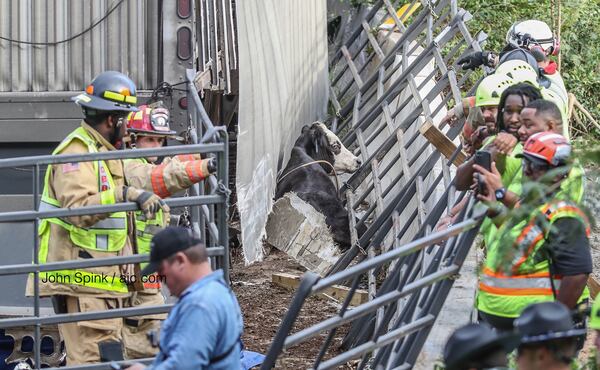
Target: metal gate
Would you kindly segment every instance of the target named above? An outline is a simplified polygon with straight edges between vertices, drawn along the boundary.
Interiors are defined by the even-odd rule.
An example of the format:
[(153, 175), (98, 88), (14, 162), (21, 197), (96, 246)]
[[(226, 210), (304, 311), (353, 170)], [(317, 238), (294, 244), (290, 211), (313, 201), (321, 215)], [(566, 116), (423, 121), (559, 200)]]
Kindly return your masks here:
[[(30, 231), (33, 235), (37, 235), (38, 224), (41, 219), (136, 210), (138, 206), (132, 202), (109, 205), (74, 208), (63, 208), (47, 211), (38, 210), (40, 195), (40, 174), (46, 165), (65, 163), (158, 156), (168, 156), (197, 153), (205, 155), (214, 155), (217, 160), (217, 173), (195, 186), (188, 197), (164, 199), (171, 209), (189, 207), (194, 231), (205, 242), (214, 269), (223, 269), (227, 280), (229, 276), (229, 251), (227, 217), (228, 207), (228, 141), (226, 131), (213, 126), (204, 109), (193, 83), (194, 70), (188, 70), (187, 95), (189, 100), (188, 111), (190, 118), (190, 133), (193, 144), (150, 149), (125, 150), (77, 155), (54, 155), (0, 159), (0, 168), (28, 167), (32, 168), (33, 210), (0, 213), (0, 223), (23, 223), (31, 226)], [(34, 341), (33, 352), (22, 354), (21, 358), (29, 358), (39, 370), (42, 364), (56, 366), (56, 358), (41, 353), (42, 330), (49, 326), (64, 323), (153, 314), (168, 312), (172, 305), (153, 306), (71, 314), (57, 314), (45, 315), (40, 312), (39, 279), (40, 272), (70, 269), (83, 269), (93, 267), (129, 264), (149, 261), (149, 255), (140, 255), (94, 259), (55, 262), (40, 264), (38, 260), (39, 238), (33, 238), (33, 245), (15, 245), (10, 247), (32, 250), (33, 263), (2, 265), (0, 269), (0, 279), (16, 275), (26, 276), (31, 274), (34, 278), (33, 316), (0, 319), (0, 329), (20, 328), (22, 333), (25, 326), (32, 331), (26, 336), (31, 336)], [(110, 369), (110, 364), (106, 363), (72, 368), (99, 369)], [(60, 348), (60, 344), (55, 344), (55, 348)]]
[[(271, 347), (262, 369), (272, 368), (285, 349), (321, 334), (322, 344), (315, 356), (314, 369), (329, 369), (358, 358), (358, 368), (405, 369), (412, 368), (444, 301), (473, 241), (483, 214), (471, 200), (461, 216), (461, 222), (441, 232), (431, 233), (443, 213), (466, 195), (457, 193), (453, 184), (453, 167), (463, 155), (460, 144), (444, 155), (423, 136), (423, 130), (432, 127), (455, 143), (463, 122), (454, 127), (437, 127), (438, 120), (446, 113), (446, 107), (461, 100), (461, 89), (472, 85), (476, 77), (457, 68), (456, 61), (469, 52), (479, 49), (484, 33), (473, 39), (465, 24), (472, 16), (457, 6), (456, 0), (420, 1), (415, 0), (396, 11), (400, 2), (378, 0), (364, 18), (354, 22), (356, 27), (330, 60), (332, 118), (331, 127), (341, 137), (344, 144), (359, 153), (364, 163), (341, 187), (350, 215), (353, 246), (341, 257), (328, 276), (320, 280), (313, 274), (306, 274)], [(295, 333), (291, 332), (305, 299), (337, 283), (351, 283), (351, 292), (336, 315)], [(351, 309), (347, 306), (358, 285), (367, 285), (370, 302)], [(333, 342), (337, 329), (343, 326), (347, 332), (340, 348), (334, 349)]]

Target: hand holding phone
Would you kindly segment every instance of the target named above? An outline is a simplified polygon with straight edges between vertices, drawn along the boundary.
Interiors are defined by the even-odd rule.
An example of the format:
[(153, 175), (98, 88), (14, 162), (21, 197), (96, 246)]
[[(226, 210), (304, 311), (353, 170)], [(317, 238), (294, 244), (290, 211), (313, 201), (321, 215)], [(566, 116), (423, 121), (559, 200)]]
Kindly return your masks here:
[(478, 150), (475, 154), (474, 163), (482, 167), (488, 171), (491, 171), (491, 164), (492, 160), (491, 153), (488, 151), (482, 150)]

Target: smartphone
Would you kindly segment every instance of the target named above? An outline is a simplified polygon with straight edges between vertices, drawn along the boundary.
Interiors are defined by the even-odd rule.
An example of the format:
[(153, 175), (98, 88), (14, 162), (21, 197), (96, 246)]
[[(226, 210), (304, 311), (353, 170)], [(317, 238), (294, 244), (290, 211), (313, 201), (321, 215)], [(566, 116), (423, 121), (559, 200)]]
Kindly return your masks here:
[(475, 153), (474, 162), (476, 164), (486, 169), (486, 170), (491, 171), (491, 161), (492, 163), (491, 153), (487, 151), (483, 150), (480, 150)]

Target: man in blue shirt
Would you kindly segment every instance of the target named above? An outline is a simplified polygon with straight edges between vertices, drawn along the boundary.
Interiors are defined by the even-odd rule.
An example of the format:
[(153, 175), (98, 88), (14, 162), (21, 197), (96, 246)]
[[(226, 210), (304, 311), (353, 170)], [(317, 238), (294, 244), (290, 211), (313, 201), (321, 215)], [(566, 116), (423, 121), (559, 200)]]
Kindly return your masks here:
[(241, 338), (243, 327), (242, 316), (237, 300), (224, 279), (222, 270), (212, 271), (205, 246), (199, 240), (194, 238), (188, 228), (168, 227), (154, 236), (151, 243), (150, 262), (142, 272), (144, 276), (157, 272), (172, 294), (179, 298), (161, 328), (160, 339), (160, 350), (150, 368), (138, 363), (127, 368), (131, 370), (149, 369), (156, 370), (175, 369), (179, 370), (192, 369), (241, 369)]

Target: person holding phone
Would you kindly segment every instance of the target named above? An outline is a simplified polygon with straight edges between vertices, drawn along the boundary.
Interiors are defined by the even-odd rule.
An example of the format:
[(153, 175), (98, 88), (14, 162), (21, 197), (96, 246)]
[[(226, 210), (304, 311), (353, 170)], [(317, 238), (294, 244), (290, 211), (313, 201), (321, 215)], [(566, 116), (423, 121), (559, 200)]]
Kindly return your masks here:
[[(523, 174), (529, 180), (543, 184), (541, 192), (539, 186), (526, 194), (528, 201), (509, 213), (507, 208), (499, 203), (493, 188), (489, 183), (485, 183), (486, 191), (477, 195), (478, 199), (492, 205), (488, 215), (499, 228), (495, 237), (487, 247), (487, 255), (480, 277), (476, 305), (481, 319), (500, 330), (512, 330), (513, 320), (519, 316), (524, 308), (531, 304), (557, 300), (571, 309), (588, 298), (587, 279), (592, 270), (592, 263), (589, 245), (589, 223), (585, 215), (574, 201), (560, 197), (561, 185), (566, 179), (571, 167), (571, 146), (563, 135), (547, 131), (533, 134), (524, 145), (523, 153), (517, 156), (523, 161)], [(492, 162), (492, 170), (497, 169)]]

